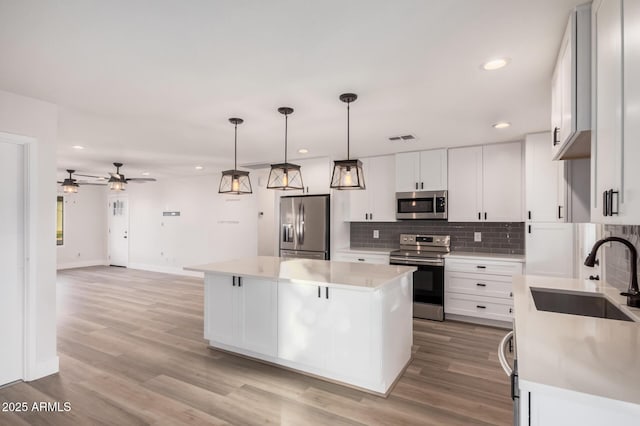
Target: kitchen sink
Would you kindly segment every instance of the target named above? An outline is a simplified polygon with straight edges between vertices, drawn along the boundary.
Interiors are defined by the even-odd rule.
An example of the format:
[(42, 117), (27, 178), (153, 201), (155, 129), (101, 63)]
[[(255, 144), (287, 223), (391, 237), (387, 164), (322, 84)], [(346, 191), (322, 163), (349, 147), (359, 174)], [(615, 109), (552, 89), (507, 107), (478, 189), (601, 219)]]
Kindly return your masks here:
[(633, 322), (633, 320), (602, 295), (569, 293), (555, 291), (551, 290), (531, 288), (531, 293), (537, 310), (575, 315), (587, 316), (601, 318)]

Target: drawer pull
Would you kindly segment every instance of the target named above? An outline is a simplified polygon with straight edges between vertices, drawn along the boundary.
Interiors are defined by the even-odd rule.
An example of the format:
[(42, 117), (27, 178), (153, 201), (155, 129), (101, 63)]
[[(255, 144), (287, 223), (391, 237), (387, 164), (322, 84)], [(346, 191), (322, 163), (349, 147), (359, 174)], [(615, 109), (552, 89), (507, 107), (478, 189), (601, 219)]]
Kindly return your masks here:
[(486, 287), (486, 284), (482, 283), (476, 283), (477, 286), (482, 287)]
[(366, 260), (363, 258), (358, 258), (358, 261), (363, 262)]
[(486, 309), (486, 306), (480, 305), (476, 305), (477, 308), (482, 309)]
[(510, 295), (508, 296), (513, 297), (513, 292), (510, 292)]
[(486, 266), (481, 265), (477, 265), (476, 268), (479, 269), (486, 269)]
[(509, 313), (513, 313), (513, 308), (509, 308)]

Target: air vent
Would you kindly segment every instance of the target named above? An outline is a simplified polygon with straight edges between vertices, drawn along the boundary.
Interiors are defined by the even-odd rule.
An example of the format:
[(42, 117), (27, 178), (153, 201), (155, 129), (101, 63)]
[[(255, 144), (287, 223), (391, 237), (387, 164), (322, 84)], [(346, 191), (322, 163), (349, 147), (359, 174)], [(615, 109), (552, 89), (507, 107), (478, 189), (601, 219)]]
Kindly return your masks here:
[(388, 138), (391, 141), (401, 141), (399, 140), (405, 141), (416, 140), (416, 139), (415, 135), (409, 134), (404, 135), (392, 136)]

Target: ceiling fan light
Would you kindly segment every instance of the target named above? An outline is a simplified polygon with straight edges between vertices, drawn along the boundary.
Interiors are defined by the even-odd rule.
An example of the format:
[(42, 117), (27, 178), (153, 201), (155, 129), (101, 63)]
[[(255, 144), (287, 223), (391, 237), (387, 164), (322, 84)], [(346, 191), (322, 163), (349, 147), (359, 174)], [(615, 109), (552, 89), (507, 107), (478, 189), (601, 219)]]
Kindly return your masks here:
[(301, 167), (298, 165), (290, 163), (279, 163), (277, 164), (272, 164), (268, 180), (267, 188), (277, 190), (302, 190), (304, 187), (301, 171)]
[(231, 194), (235, 195), (252, 194), (252, 188), (249, 176), (249, 172), (240, 170), (237, 170), (227, 170), (222, 172), (222, 174), (218, 192), (222, 194)]
[(112, 177), (109, 181), (108, 186), (109, 184), (109, 189), (113, 191), (124, 191), (126, 188), (126, 182), (121, 181), (123, 180), (117, 179)]
[(334, 167), (332, 175), (330, 188), (334, 189), (342, 190), (357, 189), (366, 189), (362, 164), (360, 160), (355, 159), (353, 160), (344, 160), (334, 161)]

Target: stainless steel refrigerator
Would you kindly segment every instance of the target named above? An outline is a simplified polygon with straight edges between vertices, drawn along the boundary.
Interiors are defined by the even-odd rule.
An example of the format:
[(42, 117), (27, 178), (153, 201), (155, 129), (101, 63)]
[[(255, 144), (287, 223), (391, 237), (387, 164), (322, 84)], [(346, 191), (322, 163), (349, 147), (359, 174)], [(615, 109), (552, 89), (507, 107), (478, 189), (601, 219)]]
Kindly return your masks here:
[(329, 260), (330, 230), (330, 195), (308, 195), (306, 196), (289, 196), (281, 197), (280, 206), (280, 226), (279, 230), (280, 250), (280, 257), (320, 259)]

